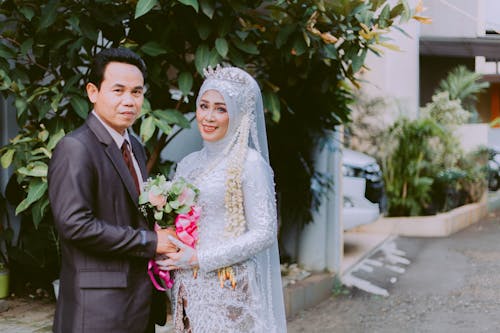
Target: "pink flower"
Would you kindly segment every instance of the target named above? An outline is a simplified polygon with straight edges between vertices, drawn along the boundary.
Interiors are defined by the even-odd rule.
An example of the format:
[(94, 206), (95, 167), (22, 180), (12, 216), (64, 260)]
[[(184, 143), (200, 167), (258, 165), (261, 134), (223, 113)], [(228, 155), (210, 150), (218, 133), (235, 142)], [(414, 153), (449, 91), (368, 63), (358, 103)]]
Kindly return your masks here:
[(198, 229), (196, 223), (200, 216), (200, 207), (192, 206), (190, 211), (185, 214), (179, 214), (176, 218), (175, 222), (176, 232), (178, 237), (181, 241), (189, 246), (194, 248), (195, 245), (198, 238)]
[(191, 188), (187, 187), (185, 187), (182, 192), (179, 196), (177, 200), (181, 206), (184, 205), (190, 206), (193, 205), (196, 193)]
[(149, 202), (159, 210), (160, 210), (165, 206), (166, 202), (166, 199), (162, 194), (156, 195), (150, 191), (148, 197)]

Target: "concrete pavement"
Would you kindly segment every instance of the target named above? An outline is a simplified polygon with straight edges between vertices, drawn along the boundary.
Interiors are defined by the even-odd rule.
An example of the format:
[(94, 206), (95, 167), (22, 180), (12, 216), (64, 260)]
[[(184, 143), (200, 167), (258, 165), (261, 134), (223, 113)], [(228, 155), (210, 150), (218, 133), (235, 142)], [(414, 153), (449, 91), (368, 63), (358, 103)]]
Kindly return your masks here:
[[(341, 287), (334, 291), (336, 295), (313, 308), (303, 311), (289, 321), (289, 333), (304, 332), (347, 332), (351, 333), (364, 332), (376, 333), (407, 332), (500, 332), (500, 216), (499, 211), (492, 213), (478, 223), (446, 238), (411, 238), (399, 237), (392, 240), (403, 258), (408, 259), (408, 263), (397, 263), (393, 266), (401, 268), (404, 272), (376, 267), (371, 271), (358, 270), (357, 277), (389, 292), (386, 297), (366, 292), (356, 288), (349, 289)], [(384, 252), (377, 251), (366, 259), (383, 263)]]

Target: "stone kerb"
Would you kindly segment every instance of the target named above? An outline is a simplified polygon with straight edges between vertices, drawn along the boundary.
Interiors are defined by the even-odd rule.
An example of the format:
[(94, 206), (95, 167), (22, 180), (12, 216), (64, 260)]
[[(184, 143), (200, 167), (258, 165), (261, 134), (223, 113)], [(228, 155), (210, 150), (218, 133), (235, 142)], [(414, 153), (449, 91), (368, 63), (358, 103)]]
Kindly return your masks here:
[(373, 223), (355, 228), (355, 232), (374, 233), (388, 233), (402, 236), (413, 237), (446, 237), (464, 228), (477, 222), (488, 213), (487, 196), (485, 194), (480, 202), (464, 205), (445, 213), (441, 213), (433, 216), (397, 217), (382, 217)]
[(287, 318), (291, 318), (297, 314), (302, 310), (310, 308), (320, 303), (332, 295), (332, 290), (334, 287), (335, 274), (331, 273), (315, 273), (308, 277), (291, 285), (286, 286), (284, 289), (284, 296), (286, 316)]

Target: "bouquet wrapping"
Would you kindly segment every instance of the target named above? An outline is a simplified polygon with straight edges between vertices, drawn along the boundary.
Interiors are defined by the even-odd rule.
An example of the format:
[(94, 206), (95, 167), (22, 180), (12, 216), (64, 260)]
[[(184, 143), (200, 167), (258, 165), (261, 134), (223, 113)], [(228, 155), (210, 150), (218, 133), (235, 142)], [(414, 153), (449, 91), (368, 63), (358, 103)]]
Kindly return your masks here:
[[(160, 175), (148, 179), (144, 184), (144, 188), (139, 198), (139, 208), (149, 223), (154, 224), (155, 230), (162, 229), (169, 229), (171, 233), (185, 244), (194, 248), (198, 239), (198, 233), (197, 222), (200, 216), (201, 209), (196, 205), (199, 191), (194, 185), (189, 183), (183, 178), (179, 178), (173, 181), (168, 181), (164, 175)], [(155, 261), (151, 259), (148, 264), (148, 273), (155, 288), (164, 291), (168, 288), (172, 288), (173, 282), (169, 272), (160, 270)], [(159, 284), (154, 276), (158, 276), (161, 281), (163, 281), (164, 287)]]

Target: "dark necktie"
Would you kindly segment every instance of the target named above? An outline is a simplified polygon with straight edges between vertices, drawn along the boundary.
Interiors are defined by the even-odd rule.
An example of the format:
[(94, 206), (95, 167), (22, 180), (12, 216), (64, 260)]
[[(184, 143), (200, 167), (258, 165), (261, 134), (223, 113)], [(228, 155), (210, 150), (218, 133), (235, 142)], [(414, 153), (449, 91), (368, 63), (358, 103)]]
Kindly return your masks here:
[(125, 162), (132, 176), (138, 194), (139, 193), (140, 195), (140, 188), (138, 179), (134, 166), (131, 154), (129, 149), (128, 148), (128, 141), (126, 140), (125, 139), (121, 147), (121, 151)]

